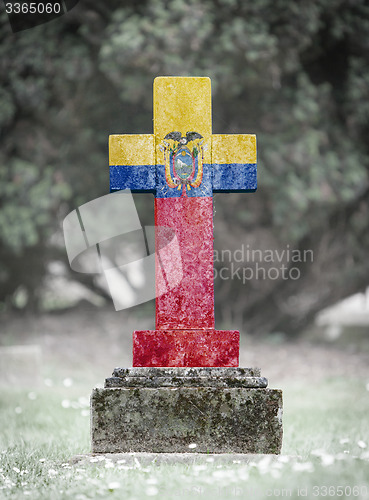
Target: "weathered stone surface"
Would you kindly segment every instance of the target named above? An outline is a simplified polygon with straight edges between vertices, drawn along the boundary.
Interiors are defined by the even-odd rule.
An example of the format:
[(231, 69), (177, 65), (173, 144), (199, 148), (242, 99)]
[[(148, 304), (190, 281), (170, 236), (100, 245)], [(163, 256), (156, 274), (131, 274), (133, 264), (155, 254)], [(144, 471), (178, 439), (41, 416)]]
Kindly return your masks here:
[(148, 378), (144, 377), (111, 377), (106, 379), (105, 383), (105, 387), (179, 387), (187, 386), (198, 387), (236, 387), (259, 388), (266, 388), (268, 384), (266, 377), (231, 377), (225, 378), (215, 377), (211, 378), (207, 377), (152, 377)]
[(162, 377), (166, 376), (179, 377), (230, 377), (261, 377), (261, 372), (260, 368), (236, 367), (136, 367), (122, 368), (116, 367), (111, 376), (116, 377), (134, 376), (141, 377)]
[[(156, 330), (135, 331), (133, 335), (133, 367), (237, 367), (239, 363), (239, 332), (209, 329), (179, 330)], [(192, 300), (190, 291), (193, 286), (188, 285), (188, 301)], [(171, 314), (176, 318), (176, 313)], [(186, 313), (190, 315), (188, 308)]]
[(279, 453), (282, 445), (282, 394), (281, 390), (238, 388), (195, 387), (169, 388), (171, 387), (141, 388), (112, 388), (94, 389), (91, 398), (91, 413), (92, 451), (96, 453), (139, 452), (154, 452), (181, 453), (191, 451), (190, 444), (197, 444), (193, 451), (201, 453)]
[[(204, 356), (208, 355), (206, 342), (210, 340), (209, 335), (204, 335), (201, 329), (212, 330), (214, 337), (214, 296), (213, 273), (213, 200), (211, 196), (191, 197), (185, 196), (178, 198), (155, 198), (155, 226), (160, 227), (168, 227), (174, 230), (179, 244), (182, 273), (182, 278), (178, 286), (166, 293), (159, 293), (166, 288), (166, 273), (156, 273), (156, 328), (155, 337), (158, 341), (155, 345), (162, 353), (166, 351), (167, 338), (174, 335), (178, 340), (172, 348), (174, 357), (178, 357), (177, 348), (181, 352), (183, 343), (190, 336), (190, 342), (204, 343)], [(171, 253), (161, 250), (160, 255), (164, 268), (175, 275), (179, 263)], [(158, 231), (156, 235), (155, 245), (156, 249), (164, 249), (168, 244), (165, 231)], [(152, 363), (145, 366), (166, 366), (165, 364), (156, 364)], [(158, 357), (159, 352), (157, 348), (153, 353), (153, 357)], [(136, 364), (134, 350), (134, 366), (144, 366), (143, 364)], [(191, 366), (207, 366), (200, 362)], [(171, 366), (187, 366), (183, 363)], [(190, 330), (199, 329), (196, 333)], [(228, 362), (225, 366), (231, 366)], [(181, 330), (190, 331), (185, 333)]]
[(264, 388), (269, 384), (266, 378), (260, 376), (260, 370), (251, 368), (201, 367), (154, 367), (150, 368), (140, 367), (132, 368), (118, 368), (114, 369), (112, 377), (106, 379), (105, 383), (105, 387), (181, 387), (235, 387)]

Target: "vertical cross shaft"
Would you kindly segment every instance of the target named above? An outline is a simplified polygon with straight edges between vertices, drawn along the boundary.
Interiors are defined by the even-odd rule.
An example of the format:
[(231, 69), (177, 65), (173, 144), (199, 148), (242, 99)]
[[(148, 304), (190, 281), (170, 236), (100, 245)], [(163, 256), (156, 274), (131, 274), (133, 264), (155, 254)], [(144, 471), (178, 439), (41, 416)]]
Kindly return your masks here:
[[(169, 182), (178, 183), (178, 187), (170, 189), (166, 181), (162, 189), (158, 191), (155, 201), (155, 226), (172, 228), (176, 233), (181, 252), (183, 278), (178, 288), (163, 295), (157, 294), (156, 313), (156, 328), (160, 330), (193, 330), (214, 327), (213, 251), (213, 203), (210, 171), (211, 155), (211, 99), (210, 80), (206, 78), (196, 79), (179, 79), (175, 88), (173, 79), (156, 79), (154, 85), (154, 131), (156, 146), (156, 164), (160, 174), (165, 174), (165, 168), (169, 169)], [(204, 155), (201, 160), (202, 178), (198, 188), (191, 187), (191, 183), (184, 183), (192, 175), (193, 159), (190, 155), (193, 149), (193, 143), (200, 140), (187, 141), (187, 132), (194, 132), (201, 136), (202, 145), (208, 145), (207, 149), (198, 154)], [(178, 170), (178, 163), (182, 162), (188, 158), (189, 169)], [(175, 131), (178, 135), (177, 140), (168, 139), (162, 148), (164, 139)], [(160, 231), (157, 236), (157, 248), (162, 246)], [(170, 147), (177, 147), (177, 154), (170, 154)], [(157, 285), (161, 278), (157, 275)]]

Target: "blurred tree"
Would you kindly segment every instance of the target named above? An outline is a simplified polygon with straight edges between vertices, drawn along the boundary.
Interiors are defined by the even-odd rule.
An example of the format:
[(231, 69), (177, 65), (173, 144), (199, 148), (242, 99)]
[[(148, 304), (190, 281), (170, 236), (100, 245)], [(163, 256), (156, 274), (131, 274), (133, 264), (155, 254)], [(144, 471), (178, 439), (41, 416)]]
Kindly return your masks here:
[[(28, 292), (30, 306), (36, 307), (38, 294), (49, 261), (66, 258), (56, 240), (59, 222), (72, 207), (107, 193), (107, 138), (110, 133), (151, 133), (153, 77), (160, 75), (195, 75), (212, 77), (214, 133), (257, 133), (259, 142), (259, 192), (255, 195), (222, 195), (215, 198), (215, 249), (257, 249), (314, 251), (314, 262), (282, 262), (287, 266), (299, 268), (300, 279), (249, 279), (216, 280), (216, 310), (218, 324), (231, 322), (250, 331), (283, 331), (291, 334), (306, 326), (318, 310), (366, 286), (369, 281), (368, 247), (369, 133), (369, 8), (364, 0), (310, 0), (301, 4), (287, 0), (248, 2), (241, 0), (195, 0), (107, 1), (102, 4), (86, 0), (61, 19), (12, 36), (4, 15), (1, 19), (0, 122), (1, 131), (0, 300), (5, 301), (22, 285)], [(241, 269), (251, 267), (255, 275), (256, 262), (248, 262), (244, 260), (236, 263)], [(230, 268), (230, 261), (220, 259), (215, 266)], [(280, 267), (281, 263), (258, 262), (263, 266)], [(137, 198), (144, 208), (151, 202)]]

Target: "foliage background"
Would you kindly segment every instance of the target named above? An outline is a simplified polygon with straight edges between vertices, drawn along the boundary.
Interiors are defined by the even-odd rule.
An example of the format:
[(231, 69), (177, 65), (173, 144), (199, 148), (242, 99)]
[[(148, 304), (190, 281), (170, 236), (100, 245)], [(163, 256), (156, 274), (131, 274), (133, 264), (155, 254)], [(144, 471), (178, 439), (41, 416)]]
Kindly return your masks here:
[[(242, 243), (256, 249), (313, 249), (314, 263), (292, 263), (300, 268), (301, 280), (249, 280), (245, 286), (240, 280), (216, 281), (216, 310), (218, 326), (236, 325), (251, 333), (281, 331), (292, 335), (304, 328), (321, 308), (366, 287), (369, 281), (368, 247), (369, 145), (369, 8), (364, 0), (308, 0), (302, 3), (285, 0), (176, 0), (104, 1), (81, 0), (66, 16), (32, 29), (12, 34), (4, 11), (0, 16), (0, 302), (3, 312), (20, 306), (18, 295), (23, 292), (23, 310), (40, 310), (43, 287), (50, 272), (50, 262), (64, 262), (64, 272), (69, 272), (61, 236), (61, 220), (71, 209), (108, 192), (107, 139), (110, 133), (152, 133), (152, 82), (157, 75), (209, 76), (212, 80), (213, 102), (213, 129), (215, 133), (256, 133), (258, 137), (259, 189), (255, 195), (216, 195), (215, 248), (236, 250)], [(143, 225), (152, 221), (152, 199), (148, 196), (136, 197)], [(97, 291), (94, 278), (76, 274), (72, 276)]]

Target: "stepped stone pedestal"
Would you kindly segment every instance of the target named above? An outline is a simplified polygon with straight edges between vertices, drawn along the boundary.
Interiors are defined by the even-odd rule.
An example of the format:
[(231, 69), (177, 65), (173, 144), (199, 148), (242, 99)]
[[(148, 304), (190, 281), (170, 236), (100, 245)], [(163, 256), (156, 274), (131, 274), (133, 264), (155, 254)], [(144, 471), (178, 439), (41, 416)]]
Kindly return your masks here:
[(91, 398), (91, 424), (92, 452), (97, 453), (148, 452), (171, 453), (241, 453), (276, 454), (280, 453), (282, 442), (282, 391), (267, 388), (268, 380), (260, 375), (260, 370), (255, 368), (217, 367), (182, 367), (170, 368), (137, 367), (115, 369), (111, 378), (106, 379), (104, 388), (94, 389)]

